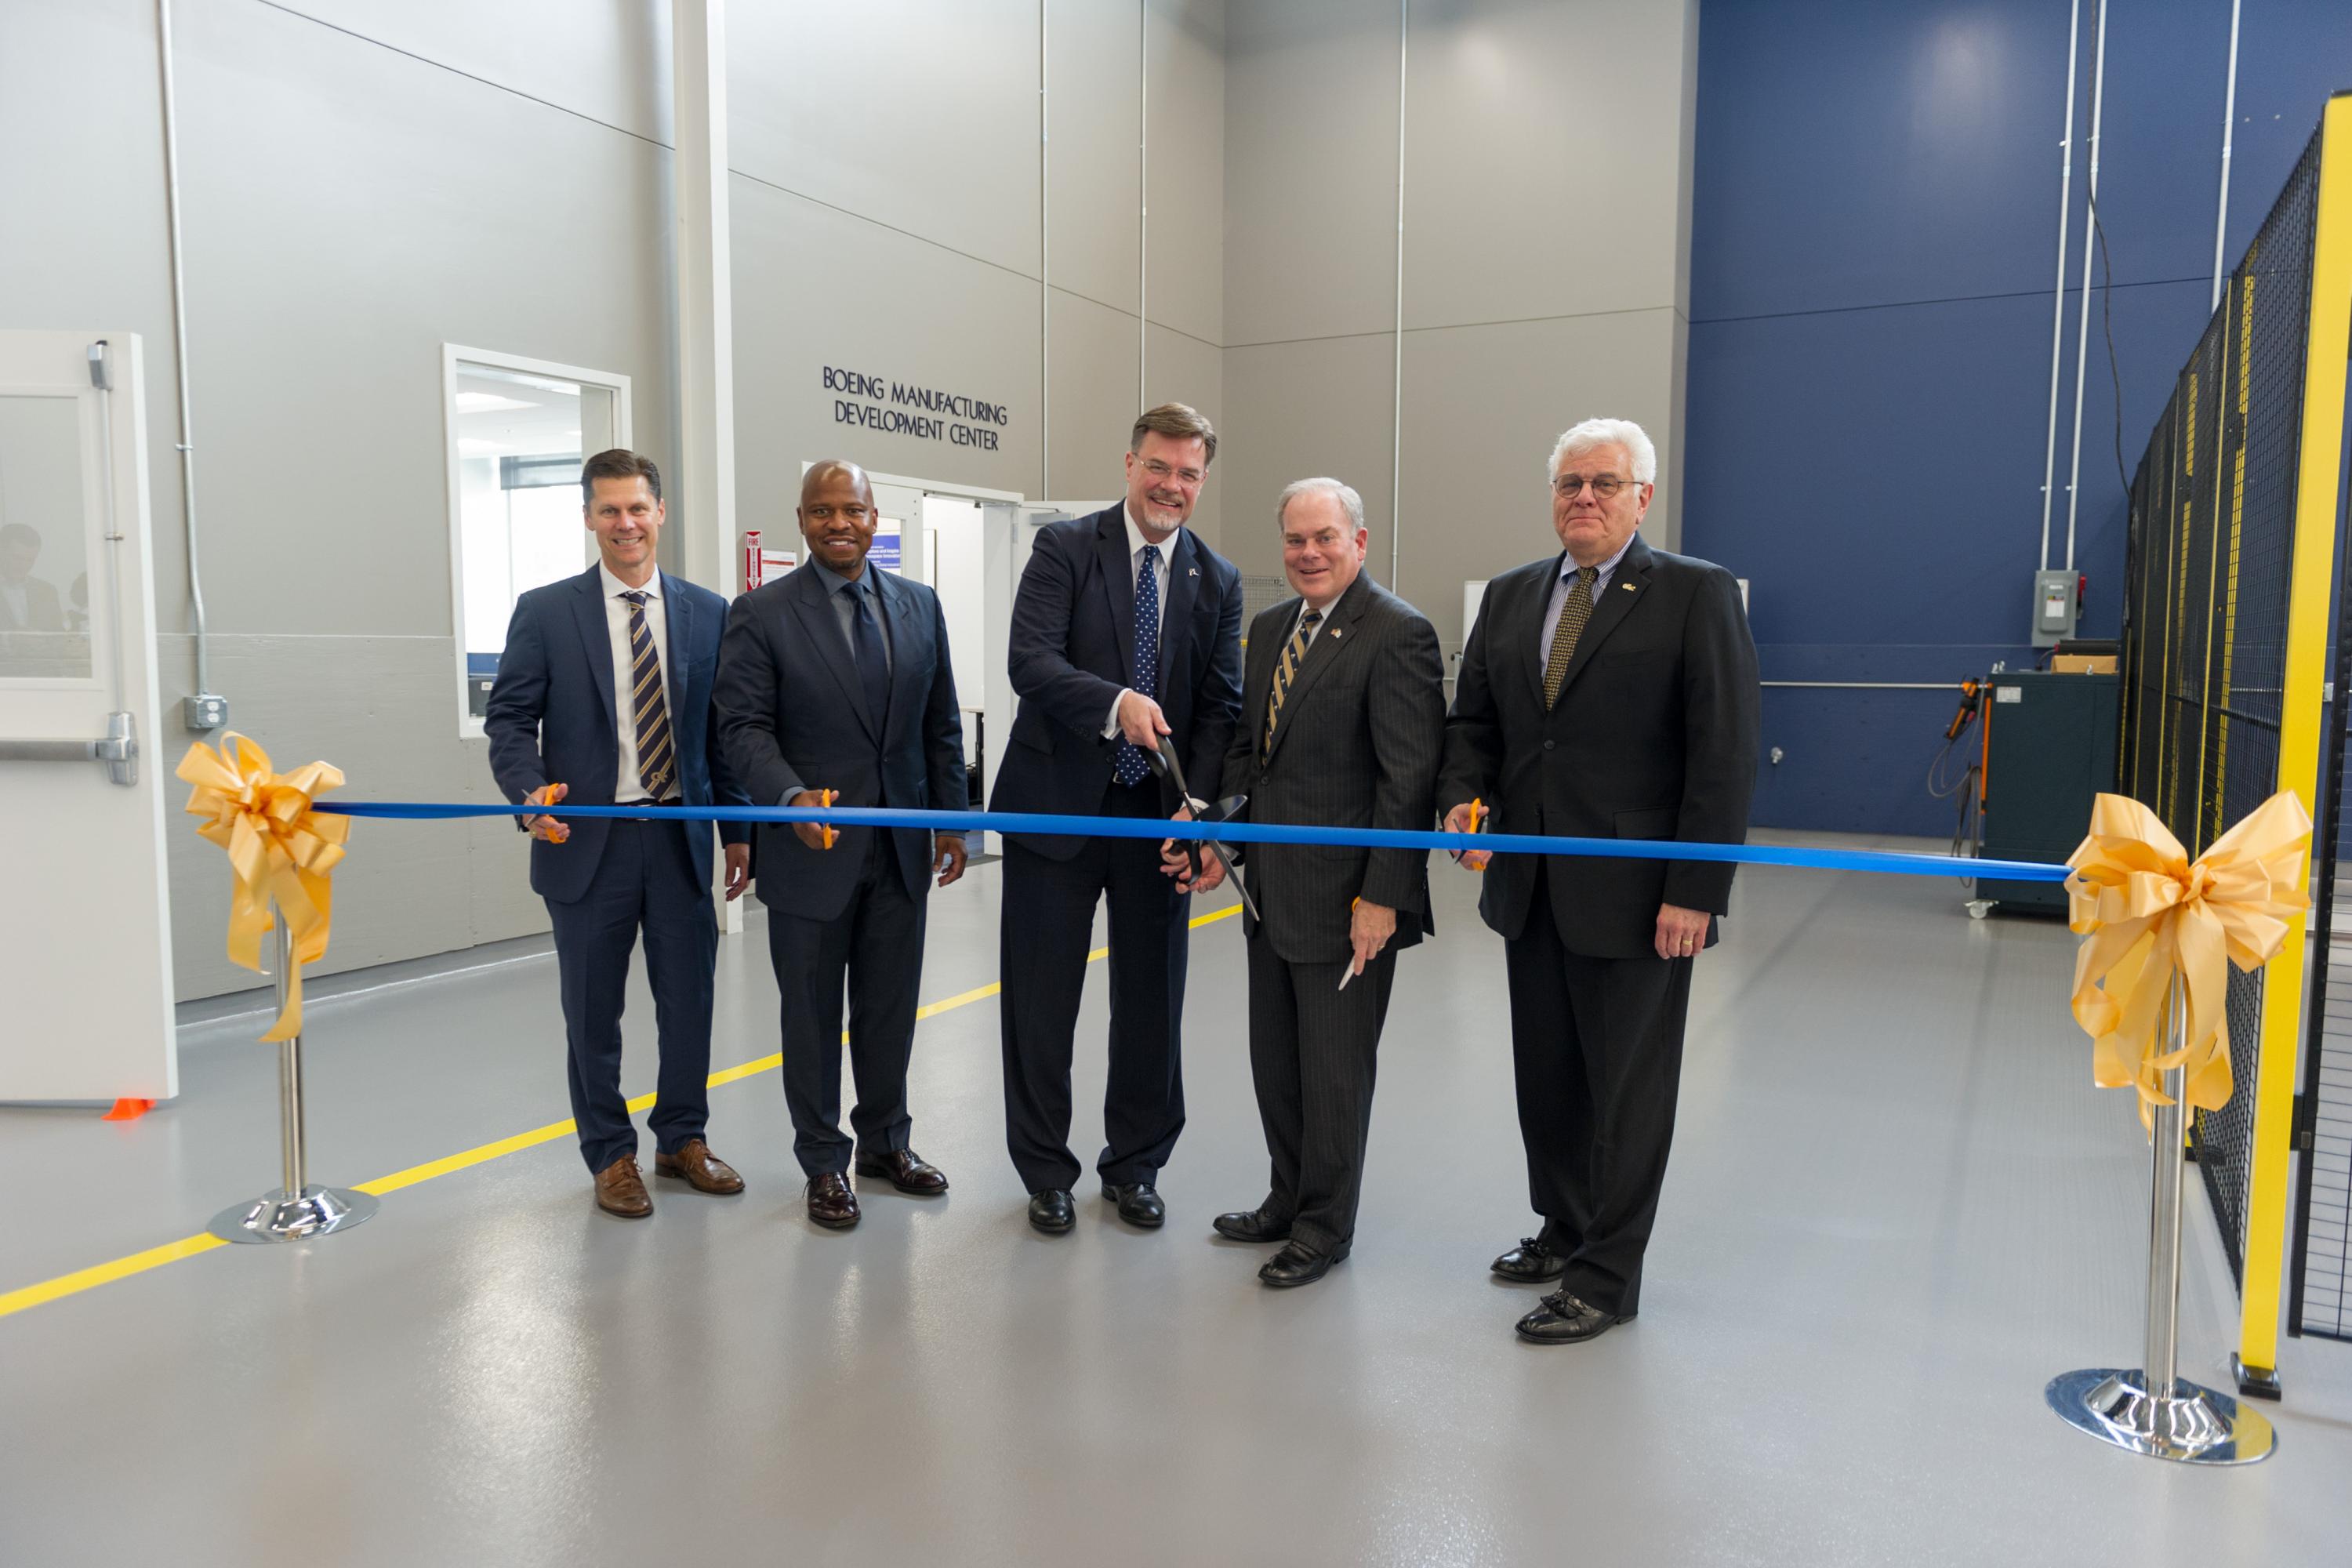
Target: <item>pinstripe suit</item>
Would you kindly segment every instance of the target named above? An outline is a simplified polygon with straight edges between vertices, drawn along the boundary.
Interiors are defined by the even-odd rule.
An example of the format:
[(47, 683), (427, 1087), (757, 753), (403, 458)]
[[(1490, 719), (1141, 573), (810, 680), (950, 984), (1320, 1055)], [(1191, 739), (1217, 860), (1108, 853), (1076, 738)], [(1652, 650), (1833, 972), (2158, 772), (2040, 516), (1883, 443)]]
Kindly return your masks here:
[[(1377, 1047), (1399, 951), (1431, 931), (1425, 852), (1260, 844), (1250, 847), (1243, 871), (1265, 920), (1246, 917), (1252, 1068), (1273, 1170), (1264, 1213), (1289, 1222), (1293, 1237), (1323, 1253), (1352, 1238), (1371, 1104)], [(1360, 574), (1333, 605), (1290, 682), (1268, 752), (1263, 748), (1274, 673), (1304, 605), (1297, 597), (1260, 614), (1250, 629), (1240, 726), (1224, 761), (1222, 788), (1250, 796), (1244, 817), (1263, 823), (1426, 830), (1432, 824), (1445, 715), (1441, 661), (1433, 627), (1412, 607)], [(1396, 935), (1344, 993), (1337, 989), (1352, 959), (1351, 903), (1358, 898), (1397, 910)]]

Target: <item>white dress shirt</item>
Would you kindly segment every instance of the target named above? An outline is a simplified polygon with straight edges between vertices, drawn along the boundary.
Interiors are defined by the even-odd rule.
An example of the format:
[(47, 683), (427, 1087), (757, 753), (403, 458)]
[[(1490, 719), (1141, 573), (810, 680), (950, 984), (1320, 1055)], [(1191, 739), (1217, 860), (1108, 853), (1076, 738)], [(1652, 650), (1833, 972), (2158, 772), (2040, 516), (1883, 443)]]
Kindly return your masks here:
[[(1158, 556), (1157, 577), (1159, 621), (1154, 634), (1163, 631), (1172, 566), (1172, 552), (1182, 531), (1181, 527), (1157, 544)], [(1152, 542), (1141, 532), (1129, 503), (1121, 509), (1129, 544), (1131, 594), (1139, 590), (1145, 547)], [(1117, 698), (1102, 733), (1108, 739), (1118, 733)], [(1119, 695), (1122, 700), (1129, 689), (1122, 689)]]
[(648, 596), (643, 607), (656, 660), (661, 666), (665, 704), (668, 708), (674, 750), (677, 742), (677, 719), (667, 686), (666, 612), (659, 571), (651, 575), (641, 589), (632, 590), (600, 562), (598, 568), (603, 591), (614, 669), (618, 750), (615, 802), (622, 805), (644, 804), (650, 799), (638, 775), (638, 754), (632, 707), (628, 700), (635, 685), (629, 630), (631, 605), (621, 595), (640, 591)]

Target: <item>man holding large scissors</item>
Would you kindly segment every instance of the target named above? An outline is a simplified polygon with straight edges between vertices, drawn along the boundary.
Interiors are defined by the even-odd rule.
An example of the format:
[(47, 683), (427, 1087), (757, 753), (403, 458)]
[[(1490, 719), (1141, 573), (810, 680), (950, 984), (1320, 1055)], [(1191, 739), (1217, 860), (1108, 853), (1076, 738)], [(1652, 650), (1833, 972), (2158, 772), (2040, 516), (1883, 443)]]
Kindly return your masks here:
[[(1173, 781), (1158, 778), (1151, 762), (1163, 739), (1172, 742), (1192, 790), (1213, 800), (1239, 710), (1241, 574), (1185, 527), (1216, 451), (1216, 432), (1195, 409), (1171, 403), (1145, 412), (1133, 426), (1122, 504), (1039, 530), (1014, 604), (1008, 670), (1020, 703), (991, 800), (993, 810), (1164, 820), (1184, 810)], [(1128, 1224), (1156, 1228), (1166, 1216), (1155, 1183), (1184, 1123), (1180, 1033), (1189, 937), (1189, 898), (1161, 874), (1156, 840), (1007, 835), (1003, 873), (1001, 1022), (1008, 1148), (1030, 1197), (1029, 1223), (1050, 1235), (1074, 1226), (1073, 1188), (1083, 1167), (1069, 1149), (1073, 1043), (1097, 904), (1109, 906), (1111, 1013), (1104, 1146), (1097, 1163), (1105, 1194)]]
[[(1245, 916), (1252, 1071), (1272, 1165), (1268, 1194), (1255, 1209), (1218, 1215), (1213, 1227), (1233, 1240), (1286, 1243), (1258, 1272), (1264, 1284), (1280, 1289), (1316, 1281), (1350, 1253), (1370, 1121), (1377, 1051), (1399, 952), (1431, 930), (1425, 851), (1308, 845), (1251, 845), (1243, 875), (1258, 905)], [(1253, 623), (1240, 727), (1225, 760), (1220, 786), (1247, 797), (1244, 818), (1271, 823), (1425, 832), (1433, 820), (1445, 719), (1442, 661), (1433, 627), (1419, 612), (1361, 573), (1369, 540), (1359, 493), (1334, 479), (1306, 479), (1286, 488), (1277, 504), (1286, 575), (1297, 596), (1264, 611)], [(1163, 868), (1183, 886), (1213, 889), (1226, 875), (1223, 861), (1206, 857), (1196, 874), (1181, 841), (1163, 846)]]

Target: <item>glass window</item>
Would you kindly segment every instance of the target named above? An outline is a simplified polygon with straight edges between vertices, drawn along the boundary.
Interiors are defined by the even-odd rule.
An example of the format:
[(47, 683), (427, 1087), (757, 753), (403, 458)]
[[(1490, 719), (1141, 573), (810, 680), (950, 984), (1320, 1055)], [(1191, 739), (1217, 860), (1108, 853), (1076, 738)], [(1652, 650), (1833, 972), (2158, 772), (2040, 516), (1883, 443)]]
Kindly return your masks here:
[(596, 561), (593, 536), (584, 526), (579, 477), (583, 456), (627, 443), (625, 377), (450, 350), (447, 375), (459, 677), (464, 695), (459, 710), (461, 732), (478, 734), (516, 599), (531, 589), (574, 575)]
[(82, 457), (79, 400), (72, 396), (0, 395), (0, 679), (83, 680), (93, 676), (89, 635), (92, 589)]

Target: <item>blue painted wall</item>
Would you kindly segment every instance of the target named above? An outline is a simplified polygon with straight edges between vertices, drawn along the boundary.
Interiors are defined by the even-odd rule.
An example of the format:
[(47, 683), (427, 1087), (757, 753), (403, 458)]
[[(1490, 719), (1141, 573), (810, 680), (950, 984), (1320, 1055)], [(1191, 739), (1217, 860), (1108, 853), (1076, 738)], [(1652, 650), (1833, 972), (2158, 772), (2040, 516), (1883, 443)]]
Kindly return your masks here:
[[(2063, 0), (1705, 0), (1700, 26), (1683, 535), (1685, 548), (1751, 579), (1751, 619), (1767, 679), (1947, 680), (2030, 664), (2029, 595), (2041, 533), (2069, 5)], [(2229, 33), (2229, 0), (2112, 0), (2098, 202), (2114, 284), (2095, 266), (2075, 563), (2091, 580), (2083, 635), (2114, 636), (2118, 625), (2126, 508), (2105, 329), (2111, 324), (2121, 387), (2121, 466), (2128, 474), (2209, 315)], [(1762, 765), (1755, 818), (1761, 825), (1831, 830), (1940, 834), (1952, 818), (1924, 784), (1956, 693), (1767, 690), (1763, 741), (1785, 760)], [(2352, 4), (2343, 0), (2246, 0), (2242, 16), (2227, 256), (2233, 265), (2293, 168), (2330, 91), (2352, 87)], [(2080, 281), (2094, 0), (2084, 0), (2068, 279)], [(2063, 564), (2077, 293), (2067, 290), (2052, 564)]]

